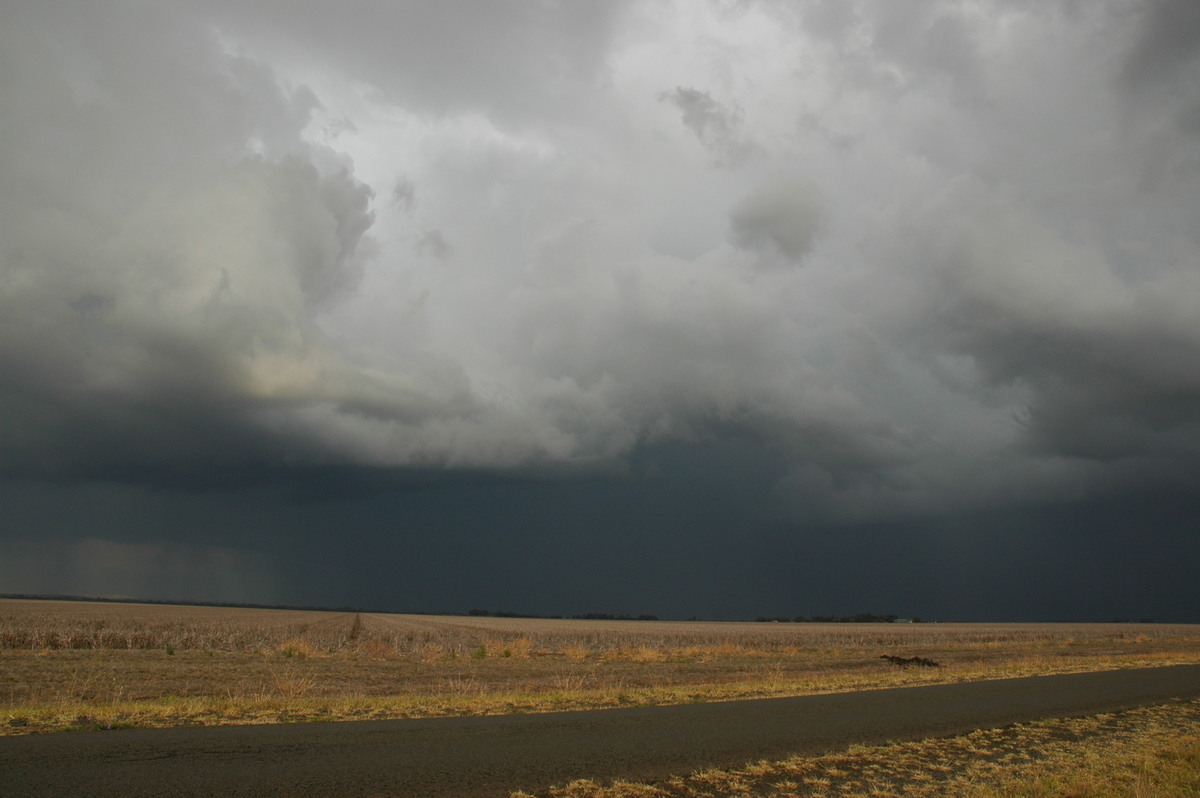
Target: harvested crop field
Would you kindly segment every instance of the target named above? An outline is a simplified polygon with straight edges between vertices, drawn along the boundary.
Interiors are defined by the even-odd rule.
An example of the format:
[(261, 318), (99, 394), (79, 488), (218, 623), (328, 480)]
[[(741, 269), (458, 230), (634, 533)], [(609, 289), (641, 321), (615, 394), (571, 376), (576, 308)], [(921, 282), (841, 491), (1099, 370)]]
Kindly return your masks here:
[(1192, 625), (1077, 624), (800, 624), (573, 620), (401, 615), (105, 603), (0, 600), (0, 733), (17, 734), (56, 729), (120, 725), (148, 726), (484, 714), (737, 699), (1180, 663), (1200, 663), (1200, 627)]

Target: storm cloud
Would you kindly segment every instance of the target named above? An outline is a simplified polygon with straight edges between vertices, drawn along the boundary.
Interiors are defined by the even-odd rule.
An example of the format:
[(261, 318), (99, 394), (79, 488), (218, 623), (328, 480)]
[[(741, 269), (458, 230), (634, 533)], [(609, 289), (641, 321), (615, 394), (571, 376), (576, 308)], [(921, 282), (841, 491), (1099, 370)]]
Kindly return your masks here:
[[(1145, 547), (1121, 597), (1131, 615), (1198, 616), (1200, 604), (1181, 602), (1168, 563), (1195, 551), (1192, 496), (1200, 484), (1200, 16), (1189, 0), (832, 2), (580, 3), (212, 3), (8, 3), (0, 24), (0, 490), (14, 510), (0, 535), (1, 578), (15, 590), (163, 595), (182, 584), (191, 597), (451, 609), (521, 602), (524, 610), (694, 612), (1099, 615), (1051, 584), (1039, 600), (956, 599), (950, 569), (981, 568), (1000, 546), (995, 590), (1015, 580), (1024, 551), (1049, 556), (1075, 593), (1111, 582), (1111, 564), (1078, 559), (1093, 528), (1098, 552)], [(778, 563), (806, 552), (835, 569), (794, 595)], [(394, 594), (353, 576), (384, 559), (410, 576)], [(452, 581), (460, 557), (462, 607), (429, 573)], [(487, 562), (504, 562), (522, 585), (486, 577)]]

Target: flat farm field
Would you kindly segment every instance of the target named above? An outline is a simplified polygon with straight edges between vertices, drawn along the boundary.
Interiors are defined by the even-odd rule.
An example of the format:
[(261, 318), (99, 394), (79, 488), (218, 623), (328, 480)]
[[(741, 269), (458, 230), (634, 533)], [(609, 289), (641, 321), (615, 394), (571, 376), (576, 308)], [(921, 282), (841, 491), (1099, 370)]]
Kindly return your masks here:
[(1147, 624), (810, 624), (570, 620), (380, 614), (0, 599), (0, 734), (139, 726), (203, 725), (530, 712), (783, 696), (1032, 675), (1200, 662), (1200, 626)]

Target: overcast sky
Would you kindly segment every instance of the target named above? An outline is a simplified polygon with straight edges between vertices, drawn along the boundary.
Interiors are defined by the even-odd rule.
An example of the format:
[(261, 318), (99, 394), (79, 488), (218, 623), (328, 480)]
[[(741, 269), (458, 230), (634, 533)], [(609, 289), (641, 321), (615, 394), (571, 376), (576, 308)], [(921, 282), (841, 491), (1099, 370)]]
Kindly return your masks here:
[(476, 607), (538, 613), (621, 612), (710, 617), (881, 612), (967, 620), (1200, 618), (1200, 2), (1189, 0), (875, 0), (572, 2), (554, 0), (90, 2), (14, 0), (0, 17), (0, 590), (463, 611)]

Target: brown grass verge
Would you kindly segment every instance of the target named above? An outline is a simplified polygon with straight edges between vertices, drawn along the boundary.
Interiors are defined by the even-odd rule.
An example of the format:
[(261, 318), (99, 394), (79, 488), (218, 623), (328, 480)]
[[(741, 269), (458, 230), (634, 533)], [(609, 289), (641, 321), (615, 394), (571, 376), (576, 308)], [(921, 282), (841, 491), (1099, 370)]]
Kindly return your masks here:
[(1016, 796), (1027, 798), (1101, 798), (1200, 795), (1200, 701), (1186, 701), (1098, 716), (1047, 721), (976, 732), (961, 736), (879, 746), (856, 746), (847, 751), (819, 757), (794, 757), (779, 761), (761, 761), (733, 770), (706, 770), (654, 784), (620, 781), (604, 784), (583, 780), (533, 793), (515, 792), (512, 798), (711, 798), (722, 796), (878, 798), (913, 796), (917, 798), (996, 798)]

